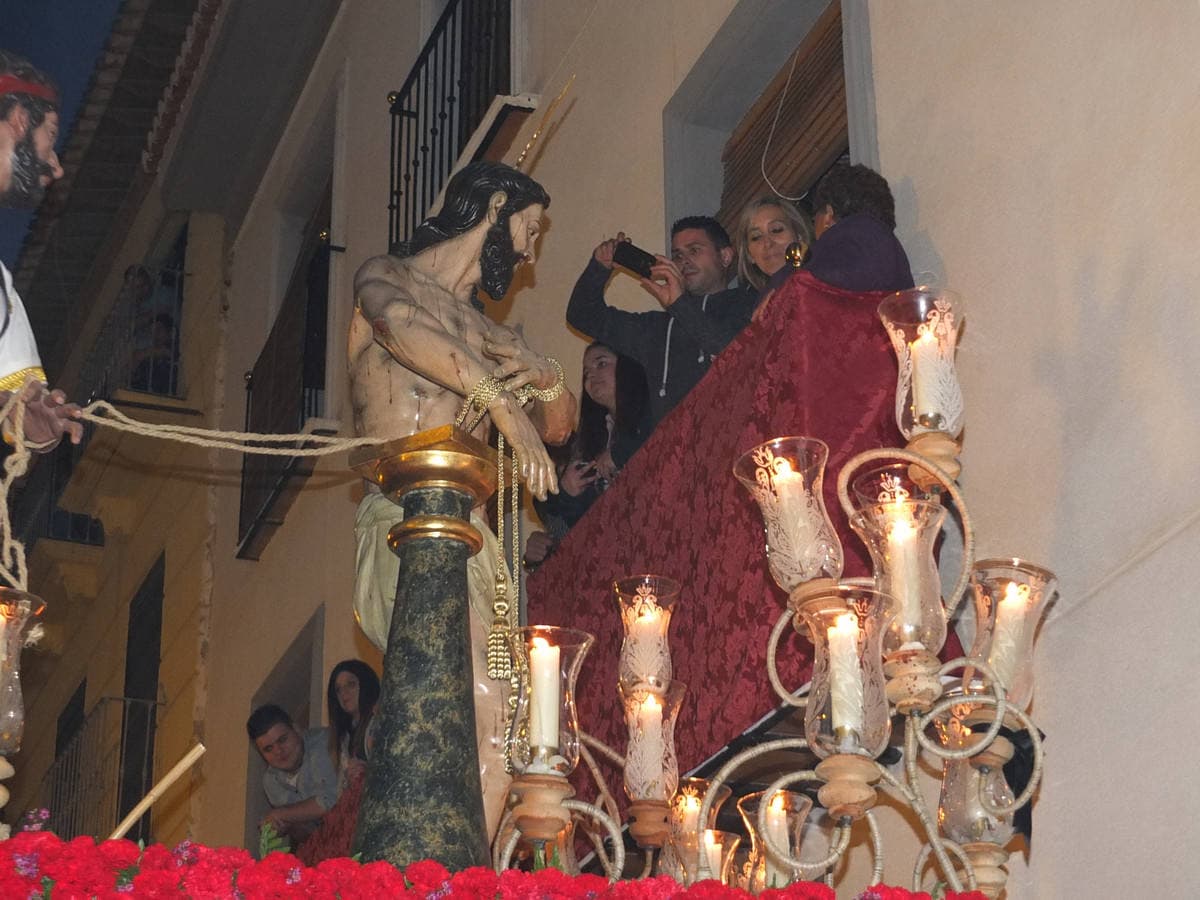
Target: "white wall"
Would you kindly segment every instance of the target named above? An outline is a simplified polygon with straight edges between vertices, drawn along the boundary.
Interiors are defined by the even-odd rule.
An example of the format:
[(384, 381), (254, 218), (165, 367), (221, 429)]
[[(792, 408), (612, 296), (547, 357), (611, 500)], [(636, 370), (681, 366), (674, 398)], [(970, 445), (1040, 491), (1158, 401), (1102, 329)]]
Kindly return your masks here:
[(1200, 70), (1193, 59), (1200, 36), (1200, 8), (1196, 4), (1099, 2), (1088, 4), (966, 4), (945, 0), (899, 3), (873, 1), (869, 7), (881, 167), (896, 191), (900, 234), (917, 269), (933, 271), (970, 303), (960, 364), (969, 410), (963, 481), (980, 538), (979, 555), (1022, 555), (1059, 572), (1062, 598), (1047, 617), (1038, 650), (1035, 715), (1048, 736), (1047, 780), (1035, 812), (1035, 838), (1028, 872), (1015, 862), (1011, 897), (1189, 896), (1200, 876), (1197, 780), (1189, 774), (1192, 747), (1200, 736), (1189, 684), (1200, 672), (1200, 609), (1188, 588), (1200, 570), (1195, 549), (1200, 478), (1193, 456), (1200, 433), (1195, 373), (1200, 362), (1200, 307), (1193, 293), (1200, 273), (1195, 234), (1200, 208), (1195, 146), (1200, 138)]

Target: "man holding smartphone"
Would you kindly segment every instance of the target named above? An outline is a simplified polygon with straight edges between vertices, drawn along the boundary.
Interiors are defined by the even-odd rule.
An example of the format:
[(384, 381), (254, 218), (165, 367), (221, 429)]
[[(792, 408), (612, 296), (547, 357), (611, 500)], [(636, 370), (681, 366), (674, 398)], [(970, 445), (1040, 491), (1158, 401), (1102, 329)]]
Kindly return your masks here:
[[(566, 316), (569, 324), (617, 352), (637, 360), (645, 368), (650, 390), (649, 404), (652, 423), (656, 425), (705, 374), (713, 358), (749, 323), (755, 300), (754, 292), (745, 286), (727, 287), (735, 255), (727, 233), (715, 219), (705, 216), (689, 216), (675, 222), (671, 232), (671, 258), (657, 254), (649, 268), (634, 273), (642, 287), (658, 301), (663, 310), (635, 313), (608, 306), (603, 296), (614, 264), (614, 251), (626, 238), (623, 232), (597, 246), (571, 295)], [(638, 265), (635, 252), (616, 260), (617, 264)]]

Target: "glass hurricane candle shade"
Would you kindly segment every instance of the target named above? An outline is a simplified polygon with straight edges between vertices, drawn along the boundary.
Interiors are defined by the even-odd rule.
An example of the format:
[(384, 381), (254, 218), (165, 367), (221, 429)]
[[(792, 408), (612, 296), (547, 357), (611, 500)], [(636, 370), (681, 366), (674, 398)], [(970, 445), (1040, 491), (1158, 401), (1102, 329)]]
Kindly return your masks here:
[(758, 503), (764, 522), (768, 563), (773, 578), (780, 587), (789, 593), (803, 583), (821, 577), (839, 579), (843, 569), (842, 548), (827, 514), (823, 496), (824, 468), (828, 459), (828, 446), (819, 440), (806, 437), (784, 437), (771, 440), (744, 453), (736, 462), (733, 472)]
[(956, 345), (963, 318), (961, 300), (954, 292), (924, 287), (919, 287), (890, 295), (881, 304), (878, 311), (898, 357), (899, 375), (896, 396), (897, 425), (907, 439), (929, 432), (942, 432), (955, 439), (961, 431), (964, 421), (964, 404), (954, 365)]
[[(668, 823), (671, 839), (663, 848), (660, 858), (660, 871), (683, 883), (684, 878), (683, 863), (676, 850), (674, 840), (686, 834), (695, 836), (699, 829), (699, 816), (704, 799), (712, 784), (707, 779), (695, 777), (687, 777), (680, 780), (670, 804)], [(721, 807), (731, 794), (729, 785), (721, 784), (717, 789), (705, 825), (709, 829), (714, 828)]]
[(627, 794), (632, 801), (670, 801), (678, 786), (678, 765), (674, 742), (674, 726), (686, 688), (682, 682), (674, 681), (665, 682), (650, 678), (636, 684), (619, 684), (619, 690), (629, 732), (629, 740), (625, 756), (624, 785)]
[(890, 732), (890, 721), (881, 661), (881, 645), (886, 622), (885, 614), (892, 604), (891, 598), (877, 590), (841, 584), (831, 587), (821, 598), (826, 602), (809, 604), (801, 611), (815, 650), (811, 690), (805, 717), (805, 736), (812, 750), (823, 759), (831, 754), (848, 753), (875, 757), (885, 748)]
[(934, 546), (947, 512), (938, 502), (897, 499), (882, 501), (862, 506), (849, 523), (867, 546), (872, 559), (876, 587), (892, 599), (886, 614), (890, 621), (883, 637), (883, 653), (887, 656), (906, 651), (923, 649), (936, 655), (946, 639), (946, 616), (940, 593), (940, 579), (934, 555)]
[[(706, 828), (700, 835), (695, 832), (672, 836), (669, 844), (680, 863), (682, 877), (678, 879), (686, 888), (702, 880), (716, 880), (728, 885), (729, 871), (740, 842), (740, 837), (733, 833)], [(707, 870), (702, 876), (700, 865), (702, 854)]]
[(10, 756), (20, 749), (23, 732), (24, 713), (20, 674), (20, 655), (25, 639), (25, 629), (45, 610), (45, 603), (37, 596), (4, 586), (0, 591), (0, 756)]
[[(979, 560), (973, 567), (971, 581), (974, 592), (976, 616), (976, 636), (968, 658), (986, 662), (1005, 689), (1008, 702), (1022, 710), (1028, 708), (1033, 692), (1032, 646), (1037, 626), (1056, 587), (1056, 576), (1044, 568), (1016, 558)], [(978, 679), (972, 679), (968, 687), (971, 692), (985, 689)]]
[[(983, 804), (981, 797), (986, 797), (994, 808), (1004, 808), (1012, 804), (1015, 798), (1004, 777), (1002, 769), (998, 767), (984, 773), (974, 767), (970, 759), (957, 759), (944, 761), (938, 813), (938, 821), (944, 836), (960, 844), (984, 841), (1005, 845), (1014, 834), (1013, 815), (995, 816)], [(946, 725), (938, 724), (939, 737), (943, 745), (951, 749), (962, 749), (971, 741), (970, 728), (957, 719), (952, 717)]]
[(923, 649), (936, 655), (943, 646), (946, 636), (946, 614), (940, 595), (940, 579), (933, 547), (947, 514), (937, 499), (930, 499), (912, 479), (907, 464), (895, 464), (871, 469), (853, 480), (852, 496), (857, 512), (849, 523), (867, 546), (872, 559), (876, 588), (894, 600), (886, 614), (890, 621), (882, 643), (885, 657), (905, 651)]
[(593, 636), (580, 630), (550, 626), (531, 626), (515, 630), (512, 639), (513, 656), (520, 683), (515, 713), (510, 725), (509, 748), (514, 770), (519, 773), (569, 775), (579, 760), (579, 728), (575, 702), (575, 682), (581, 665), (594, 640)]
[(648, 574), (618, 579), (614, 584), (624, 628), (624, 638), (621, 650), (617, 679), (622, 683), (636, 684), (650, 677), (665, 682), (671, 679), (673, 670), (668, 641), (668, 630), (673, 609), (680, 592), (680, 584), (676, 580), (663, 576)]
[(745, 888), (755, 895), (768, 888), (783, 888), (795, 879), (794, 871), (781, 860), (768, 853), (763, 834), (770, 834), (776, 844), (786, 848), (792, 858), (800, 858), (801, 840), (804, 824), (812, 808), (812, 800), (807, 795), (789, 791), (779, 791), (774, 794), (764, 814), (761, 809), (765, 793), (760, 791), (743, 796), (738, 802), (737, 807), (747, 831), (751, 837), (751, 850), (745, 876)]

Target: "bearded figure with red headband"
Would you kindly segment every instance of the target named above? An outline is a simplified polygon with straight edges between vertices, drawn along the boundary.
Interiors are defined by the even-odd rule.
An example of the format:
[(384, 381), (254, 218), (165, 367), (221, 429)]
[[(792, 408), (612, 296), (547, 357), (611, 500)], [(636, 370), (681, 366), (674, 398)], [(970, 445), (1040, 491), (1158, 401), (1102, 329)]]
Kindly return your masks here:
[[(50, 79), (22, 58), (0, 50), (0, 205), (17, 208), (36, 208), (49, 185), (64, 174), (55, 150), (59, 130), (58, 93)], [(56, 446), (65, 432), (77, 444), (83, 435), (76, 405), (67, 403), (62, 390), (48, 390), (32, 329), (7, 267), (0, 261), (0, 406), (7, 402), (13, 391), (22, 390), (27, 404), (23, 431), (29, 447), (43, 452)], [(4, 422), (6, 436), (10, 430)]]

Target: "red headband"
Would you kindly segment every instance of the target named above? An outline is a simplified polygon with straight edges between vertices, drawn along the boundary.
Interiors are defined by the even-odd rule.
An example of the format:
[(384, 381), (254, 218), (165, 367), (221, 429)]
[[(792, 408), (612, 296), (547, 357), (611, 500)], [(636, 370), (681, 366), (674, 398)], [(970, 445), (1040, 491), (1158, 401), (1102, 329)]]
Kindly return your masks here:
[(0, 95), (15, 93), (23, 94), (48, 101), (57, 105), (58, 101), (57, 91), (51, 85), (25, 80), (9, 74), (0, 75)]

